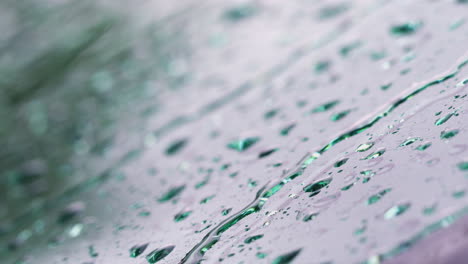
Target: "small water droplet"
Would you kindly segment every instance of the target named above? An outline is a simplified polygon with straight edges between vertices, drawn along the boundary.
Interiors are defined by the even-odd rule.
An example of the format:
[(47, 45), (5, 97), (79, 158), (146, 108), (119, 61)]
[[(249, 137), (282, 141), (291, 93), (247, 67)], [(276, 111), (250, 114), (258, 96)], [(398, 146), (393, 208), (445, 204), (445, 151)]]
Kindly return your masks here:
[(374, 159), (381, 156), (385, 153), (385, 149), (382, 149), (380, 150), (370, 154), (366, 157), (361, 159), (361, 160), (365, 160)]
[(419, 145), (419, 146), (414, 149), (416, 150), (423, 151), (430, 147), (432, 144), (433, 143), (428, 142), (430, 143), (422, 144), (424, 145)]
[(368, 143), (364, 143), (358, 146), (358, 149), (357, 147), (356, 152), (364, 152), (368, 150), (374, 146), (374, 143), (372, 142), (366, 142)]
[(406, 140), (399, 145), (401, 147), (410, 145), (419, 140), (421, 140), (421, 138), (417, 137), (415, 138), (410, 138)]
[(464, 171), (468, 171), (468, 161), (463, 161), (465, 162), (461, 162), (457, 164), (457, 166), (460, 170)]
[(177, 214), (174, 216), (174, 220), (175, 222), (179, 222), (184, 220), (189, 217), (192, 212), (193, 211), (184, 211), (186, 212), (181, 212)]
[(438, 126), (443, 124), (449, 120), (455, 113), (449, 113), (449, 114), (443, 117), (436, 120), (435, 125)]
[(172, 252), (175, 247), (176, 246), (169, 246), (161, 249), (157, 249), (153, 251), (146, 256), (146, 260), (150, 263), (153, 264), (161, 260), (167, 256)]
[(161, 203), (166, 202), (174, 198), (179, 195), (185, 189), (185, 185), (181, 185), (181, 186), (174, 187), (170, 189), (163, 195), (157, 201)]
[(340, 160), (335, 163), (334, 166), (335, 167), (337, 168), (342, 166), (342, 165), (346, 164), (346, 162), (350, 159), (346, 158), (344, 158)]
[(261, 239), (264, 235), (260, 234), (261, 235), (257, 235), (249, 237), (244, 240), (244, 243), (249, 244), (257, 240)]
[(96, 251), (93, 245), (90, 245), (88, 248), (88, 253), (90, 257), (95, 258), (99, 255)]
[(285, 136), (289, 135), (290, 131), (294, 128), (295, 128), (296, 124), (291, 124), (285, 127), (280, 130), (280, 134), (281, 136)]
[(405, 36), (410, 35), (414, 33), (418, 30), (419, 30), (422, 25), (422, 23), (420, 22), (409, 22), (407, 23), (401, 24), (392, 26), (390, 31), (391, 31), (392, 34), (396, 36)]
[(460, 132), (456, 129), (453, 129), (455, 130), (443, 131), (441, 132), (440, 137), (442, 139), (449, 139), (457, 135)]
[(187, 139), (178, 139), (170, 144), (165, 151), (166, 155), (171, 156), (176, 154), (182, 150), (186, 145), (188, 141)]
[(258, 10), (257, 9), (254, 5), (248, 4), (244, 4), (246, 5), (242, 5), (231, 8), (225, 11), (224, 16), (225, 19), (230, 21), (233, 22), (238, 22), (242, 20), (244, 20), (251, 17), (256, 14)]
[(292, 262), (299, 254), (301, 251), (301, 249), (300, 249), (293, 251), (286, 254), (282, 255), (278, 257), (273, 260), (272, 264), (288, 264)]
[(312, 113), (324, 112), (329, 110), (331, 109), (340, 103), (340, 101), (338, 100), (332, 100), (334, 101), (330, 101), (318, 106), (317, 106), (310, 111)]
[(335, 122), (340, 120), (346, 117), (351, 111), (352, 110), (346, 110), (333, 114), (330, 118), (330, 120)]
[(224, 216), (228, 215), (232, 210), (232, 208), (230, 208), (222, 210), (221, 214)]
[(264, 158), (272, 154), (278, 150), (278, 148), (274, 148), (274, 149), (267, 150), (260, 153), (259, 153), (258, 157), (259, 159)]
[(309, 214), (305, 216), (304, 215), (303, 221), (306, 222), (310, 221), (316, 218), (319, 214), (320, 213), (311, 213), (313, 214)]
[(379, 201), (385, 194), (389, 193), (389, 192), (393, 189), (389, 188), (381, 191), (376, 194), (375, 194), (368, 198), (367, 204), (370, 205), (375, 203)]
[(402, 204), (396, 205), (392, 207), (385, 212), (384, 217), (386, 219), (391, 219), (396, 217), (406, 212), (411, 206), (411, 204), (409, 203), (406, 203)]
[(258, 137), (248, 137), (250, 138), (246, 138), (233, 141), (229, 143), (228, 143), (227, 147), (231, 149), (236, 150), (239, 152), (242, 152), (246, 150), (252, 146), (260, 140), (260, 138)]
[(321, 180), (314, 183), (308, 185), (303, 188), (304, 192), (311, 193), (309, 197), (311, 197), (317, 195), (321, 190), (322, 189), (328, 186), (332, 180), (332, 178), (328, 178), (328, 179)]

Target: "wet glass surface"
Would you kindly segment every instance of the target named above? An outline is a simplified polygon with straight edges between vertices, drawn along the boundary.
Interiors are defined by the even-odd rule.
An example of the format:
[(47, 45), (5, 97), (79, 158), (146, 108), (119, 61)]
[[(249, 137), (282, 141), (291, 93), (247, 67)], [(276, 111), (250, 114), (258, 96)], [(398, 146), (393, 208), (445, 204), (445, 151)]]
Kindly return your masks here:
[[(124, 5), (50, 1), (33, 9), (31, 0), (22, 5), (10, 0), (0, 5), (0, 24), (5, 33), (1, 38), (0, 73), (3, 88), (0, 95), (2, 151), (1, 160), (0, 253), (2, 263), (325, 263), (389, 263), (427, 241), (428, 237), (449, 227), (468, 214), (467, 189), (468, 166), (468, 52), (467, 1), (279, 1), (182, 1), (143, 2)], [(434, 257), (450, 253), (432, 250)]]

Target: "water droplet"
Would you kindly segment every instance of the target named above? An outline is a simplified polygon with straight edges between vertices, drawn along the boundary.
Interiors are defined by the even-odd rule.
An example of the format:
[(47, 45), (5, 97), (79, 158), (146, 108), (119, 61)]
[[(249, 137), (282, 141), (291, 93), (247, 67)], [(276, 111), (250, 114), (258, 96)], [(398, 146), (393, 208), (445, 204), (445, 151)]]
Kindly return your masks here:
[(417, 137), (415, 138), (410, 138), (406, 140), (399, 145), (401, 147), (410, 145), (419, 140), (421, 140), (421, 138)]
[(420, 145), (414, 149), (417, 149), (415, 150), (423, 151), (430, 147), (432, 145), (430, 142), (422, 145)]
[(346, 163), (348, 160), (348, 158), (344, 158), (340, 160), (335, 163), (334, 166), (335, 167), (337, 168), (342, 166), (342, 165), (346, 164)]
[(247, 138), (233, 141), (226, 146), (231, 149), (236, 150), (239, 152), (242, 152), (246, 150), (259, 141), (261, 139), (258, 137), (251, 137)]
[(146, 211), (142, 211), (138, 213), (138, 216), (143, 217), (147, 217), (151, 215), (151, 212), (144, 210)]
[(290, 131), (294, 128), (295, 128), (296, 124), (291, 124), (285, 127), (280, 130), (280, 134), (281, 136), (285, 136), (289, 135)]
[(340, 120), (346, 117), (351, 111), (352, 110), (346, 110), (333, 114), (330, 118), (330, 120), (335, 122)]
[(318, 16), (320, 20), (330, 19), (342, 14), (347, 11), (350, 7), (347, 3), (338, 3), (340, 4), (335, 4), (327, 6), (324, 7), (319, 10), (319, 12)]
[(319, 214), (320, 213), (311, 213), (313, 214), (309, 214), (305, 216), (304, 215), (303, 221), (306, 222), (310, 221), (316, 218)]
[(385, 91), (389, 89), (390, 87), (391, 89), (392, 83), (386, 83), (388, 84), (381, 85), (380, 88), (381, 90)]
[(256, 14), (258, 10), (255, 6), (247, 4), (243, 5), (242, 5), (228, 9), (224, 14), (224, 18), (232, 22), (237, 22), (248, 18), (251, 17)]
[(441, 132), (440, 137), (442, 139), (449, 139), (457, 135), (460, 132), (456, 129), (453, 129), (455, 130), (443, 131)]
[(74, 238), (80, 236), (84, 228), (84, 225), (80, 223), (81, 224), (75, 224), (69, 231), (69, 233), (68, 231), (70, 237)]
[(187, 139), (180, 139), (173, 142), (167, 147), (166, 152), (165, 150), (166, 155), (171, 156), (176, 154), (182, 150), (186, 145), (188, 141)]
[(328, 178), (328, 179), (321, 180), (306, 186), (306, 187), (303, 188), (304, 191), (309, 193), (310, 191), (310, 197), (317, 195), (321, 190), (322, 189), (328, 186), (332, 180), (332, 178)]
[(328, 70), (330, 66), (331, 63), (329, 61), (323, 60), (325, 61), (319, 61), (315, 66), (315, 72), (319, 74), (324, 72)]
[(396, 217), (406, 212), (411, 206), (411, 204), (409, 203), (406, 203), (402, 204), (396, 205), (392, 207), (385, 212), (384, 217), (386, 219), (391, 219)]
[(455, 113), (449, 113), (449, 114), (443, 117), (436, 120), (435, 125), (438, 126), (443, 124), (449, 120)]
[(352, 184), (349, 184), (341, 188), (342, 191), (346, 191), (350, 189), (354, 186), (355, 183), (350, 183)]
[(454, 199), (459, 199), (465, 196), (466, 192), (463, 188), (462, 190), (457, 190), (452, 193), (452, 197), (456, 198)]
[(262, 238), (265, 235), (259, 234), (261, 235), (257, 235), (249, 237), (244, 240), (244, 243), (249, 244), (257, 240)]
[(90, 245), (88, 248), (88, 253), (90, 257), (95, 258), (99, 255), (96, 251), (93, 245)]
[(389, 188), (381, 191), (376, 194), (375, 194), (368, 198), (367, 204), (369, 205), (373, 204), (377, 202), (386, 194), (392, 190), (393, 189)]
[(80, 202), (76, 202), (72, 203), (65, 208), (61, 213), (58, 219), (58, 222), (62, 224), (69, 222), (74, 219), (76, 218), (83, 213), (85, 209), (85, 205), (83, 202), (79, 201)]
[(379, 157), (385, 153), (385, 149), (382, 149), (380, 150), (370, 154), (366, 157), (361, 159), (361, 160), (365, 160), (374, 159), (378, 157)]
[(215, 197), (215, 195), (210, 195), (212, 196), (209, 196), (205, 198), (200, 201), (200, 204), (205, 204)]
[(369, 143), (364, 143), (358, 146), (358, 149), (357, 147), (356, 152), (364, 152), (368, 150), (374, 146), (374, 143), (372, 142), (367, 142)]
[(354, 235), (357, 236), (362, 235), (367, 229), (367, 225), (366, 227), (367, 222), (365, 221), (363, 221), (362, 226), (358, 228), (354, 231)]
[(437, 208), (437, 204), (433, 204), (433, 205), (426, 207), (423, 208), (423, 214), (426, 215), (432, 215), (435, 211)]
[(288, 264), (292, 262), (299, 254), (301, 251), (301, 249), (300, 249), (293, 251), (286, 254), (282, 255), (278, 257), (273, 260), (272, 264)]
[(337, 105), (338, 105), (340, 101), (338, 100), (332, 100), (334, 101), (330, 101), (316, 107), (311, 110), (311, 114), (312, 113), (324, 112), (327, 111), (331, 109)]
[(153, 264), (161, 260), (167, 256), (172, 252), (175, 247), (176, 246), (169, 246), (161, 249), (157, 249), (153, 251), (146, 256), (146, 260), (150, 263)]
[(175, 222), (179, 222), (184, 220), (189, 217), (192, 212), (193, 211), (187, 211), (185, 212), (181, 212), (177, 214), (174, 216), (174, 220)]
[(468, 171), (468, 161), (463, 161), (465, 162), (461, 162), (457, 164), (457, 166), (460, 170), (464, 171)]
[(258, 158), (263, 158), (268, 156), (272, 154), (278, 150), (279, 149), (275, 148), (273, 149), (267, 150), (260, 153), (259, 152)]
[(358, 41), (354, 41), (356, 42), (353, 42), (340, 48), (340, 52), (341, 56), (346, 57), (350, 54), (350, 52), (358, 48), (362, 45), (362, 43)]
[(230, 208), (222, 210), (221, 214), (224, 216), (228, 215), (232, 210), (232, 208)]
[(158, 200), (158, 202), (162, 202), (160, 203), (166, 202), (174, 198), (179, 195), (185, 189), (185, 185), (181, 185), (181, 186), (174, 187), (170, 189), (163, 195)]
[(403, 36), (410, 35), (416, 32), (422, 25), (422, 23), (420, 22), (409, 22), (407, 23), (401, 24), (392, 26), (390, 31), (391, 31), (392, 34), (398, 36)]
[(270, 119), (274, 117), (279, 111), (279, 109), (273, 109), (269, 111), (264, 114), (264, 118), (266, 119)]

